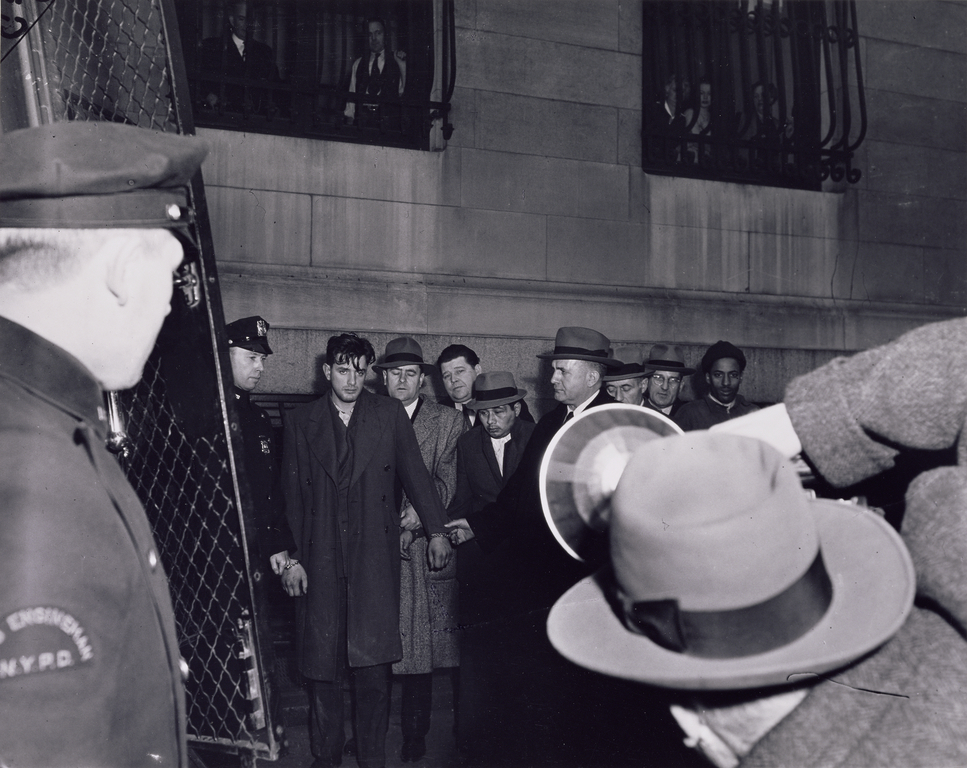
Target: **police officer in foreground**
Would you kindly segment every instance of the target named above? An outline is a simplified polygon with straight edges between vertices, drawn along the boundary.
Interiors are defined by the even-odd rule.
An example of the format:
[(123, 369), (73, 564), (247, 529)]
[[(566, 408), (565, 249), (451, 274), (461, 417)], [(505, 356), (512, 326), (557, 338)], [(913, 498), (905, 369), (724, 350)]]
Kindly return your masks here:
[(267, 558), (274, 573), (282, 577), (283, 586), (290, 597), (303, 594), (306, 582), (305, 572), (298, 561), (289, 557), (289, 551), (295, 549), (295, 542), (283, 511), (278, 458), (279, 454), (270, 417), (265, 410), (251, 401), (251, 393), (258, 386), (267, 359), (272, 353), (268, 340), (269, 323), (258, 315), (235, 320), (226, 327), (234, 385), (234, 399), (239, 418), (244, 448), (244, 469), (253, 496), (258, 548), (261, 567)]
[(0, 537), (0, 764), (15, 766), (187, 766), (184, 688), (173, 613), (165, 576), (144, 510), (115, 460), (104, 448), (107, 429), (103, 392), (135, 386), (171, 304), (173, 272), (183, 259), (183, 248), (175, 232), (187, 230), (187, 185), (208, 150), (201, 140), (110, 123), (68, 122), (10, 132), (0, 136), (0, 508), (4, 517)]

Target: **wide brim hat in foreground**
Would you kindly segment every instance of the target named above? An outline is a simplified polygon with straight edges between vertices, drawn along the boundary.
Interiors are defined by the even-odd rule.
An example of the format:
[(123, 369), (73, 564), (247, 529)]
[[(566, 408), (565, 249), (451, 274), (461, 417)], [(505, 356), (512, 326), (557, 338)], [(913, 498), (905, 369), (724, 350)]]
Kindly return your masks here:
[(554, 352), (538, 354), (538, 359), (559, 360), (563, 359), (580, 360), (600, 363), (610, 368), (618, 368), (623, 364), (611, 356), (610, 341), (606, 336), (592, 329), (580, 327), (562, 327), (556, 333)]
[[(807, 498), (792, 468), (773, 448), (751, 438), (697, 432), (646, 444), (633, 455), (615, 491), (609, 529), (612, 564), (575, 585), (555, 604), (548, 618), (548, 635), (555, 648), (572, 662), (604, 674), (669, 688), (703, 690), (728, 690), (802, 683), (845, 666), (881, 646), (901, 627), (911, 610), (916, 583), (912, 561), (899, 535), (879, 515), (853, 504)], [(696, 470), (702, 464), (708, 471), (704, 477)]]
[(398, 337), (387, 343), (383, 362), (375, 363), (372, 367), (376, 369), (384, 369), (388, 370), (403, 367), (409, 365), (419, 365), (423, 373), (429, 374), (435, 370), (435, 366), (424, 362), (422, 348), (416, 340), (410, 337)]
[(510, 404), (522, 400), (527, 394), (527, 390), (517, 387), (512, 373), (504, 371), (494, 371), (480, 373), (473, 384), (473, 398), (466, 403), (464, 407), (474, 411)]
[(607, 530), (612, 495), (628, 462), (637, 449), (648, 442), (665, 436), (682, 434), (682, 430), (665, 415), (655, 410), (625, 404), (611, 403), (586, 410), (570, 421), (555, 434), (545, 451), (540, 470), (539, 484), (545, 519), (558, 542), (573, 558), (587, 560), (600, 534)]

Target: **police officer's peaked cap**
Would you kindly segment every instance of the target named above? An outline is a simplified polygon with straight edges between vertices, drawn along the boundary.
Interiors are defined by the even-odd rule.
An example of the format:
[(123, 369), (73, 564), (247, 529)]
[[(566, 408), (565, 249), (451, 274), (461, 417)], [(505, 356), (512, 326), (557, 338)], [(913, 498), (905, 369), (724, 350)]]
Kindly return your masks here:
[(238, 347), (268, 355), (273, 353), (268, 343), (267, 334), (270, 327), (269, 323), (259, 316), (251, 316), (234, 321), (226, 326), (226, 331), (229, 347)]
[(0, 134), (0, 227), (35, 228), (180, 228), (188, 226), (187, 185), (209, 150), (201, 139), (107, 122), (61, 122)]

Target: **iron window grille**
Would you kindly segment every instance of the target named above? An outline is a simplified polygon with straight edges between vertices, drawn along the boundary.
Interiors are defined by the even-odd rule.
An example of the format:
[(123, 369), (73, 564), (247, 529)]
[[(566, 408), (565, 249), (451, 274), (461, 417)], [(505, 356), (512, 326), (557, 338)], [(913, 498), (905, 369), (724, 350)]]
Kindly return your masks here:
[[(249, 0), (241, 3), (246, 12), (244, 51), (256, 51), (240, 62), (230, 45), (232, 4), (217, 0), (175, 0), (181, 34), (196, 126), (427, 150), (444, 148), (454, 129), (448, 119), (455, 74), (455, 53), (453, 0), (330, 0), (315, 2), (300, 0)], [(405, 88), (402, 94), (374, 95), (349, 91), (355, 60), (369, 60), (368, 20), (375, 17), (384, 21), (386, 52), (405, 54)]]
[(853, 165), (854, 155), (865, 136), (867, 121), (854, 0), (661, 0), (643, 3), (643, 50), (642, 169), (651, 173), (814, 190), (820, 190), (826, 181), (857, 183), (862, 172)]

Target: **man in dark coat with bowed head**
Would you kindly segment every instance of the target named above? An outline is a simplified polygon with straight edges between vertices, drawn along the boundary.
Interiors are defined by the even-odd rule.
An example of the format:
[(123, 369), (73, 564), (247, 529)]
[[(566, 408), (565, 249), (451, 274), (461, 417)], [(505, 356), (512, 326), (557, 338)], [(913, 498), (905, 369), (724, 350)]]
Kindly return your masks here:
[(641, 363), (637, 359), (639, 353), (633, 346), (621, 349), (615, 350), (615, 357), (622, 363), (621, 367), (610, 370), (603, 376), (604, 388), (610, 397), (619, 402), (639, 406), (645, 406), (645, 395), (647, 387), (647, 375)]
[(543, 625), (550, 607), (563, 590), (589, 569), (562, 552), (543, 517), (539, 484), (540, 467), (548, 444), (565, 423), (587, 409), (615, 402), (602, 390), (604, 372), (622, 364), (611, 356), (609, 339), (593, 329), (563, 326), (556, 334), (554, 351), (537, 356), (550, 361), (553, 371), (551, 382), (558, 405), (538, 421), (514, 475), (509, 478), (494, 503), (449, 523), (459, 543), (475, 539), (484, 552), (513, 564), (492, 580), (488, 590), (503, 606), (501, 634), (505, 647), (506, 681), (517, 689), (504, 702), (501, 725), (509, 754), (496, 756), (513, 764), (542, 764), (563, 758), (583, 738), (572, 731), (574, 711), (565, 692), (573, 682), (570, 669), (562, 663), (547, 640)]
[(173, 272), (183, 260), (183, 247), (173, 232), (187, 228), (187, 185), (208, 150), (200, 140), (110, 123), (68, 122), (10, 132), (0, 138), (0, 507), (3, 511), (0, 562), (0, 764), (15, 766), (187, 766), (186, 721), (182, 668), (167, 581), (144, 510), (114, 458), (107, 452), (104, 392), (135, 386), (171, 304)]
[[(456, 708), (458, 746), (464, 754), (486, 762), (488, 750), (500, 742), (501, 730), (498, 715), (501, 711), (502, 655), (494, 650), (500, 647), (502, 603), (491, 591), (491, 581), (500, 583), (516, 565), (497, 554), (489, 557), (472, 538), (458, 548), (457, 575), (460, 585), (459, 609), (461, 633), (460, 650), (461, 656), (460, 683)], [(521, 404), (527, 391), (517, 387), (512, 372), (482, 372), (473, 383), (473, 397), (465, 406), (476, 413), (481, 427), (467, 431), (458, 441), (456, 491), (447, 511), (452, 518), (461, 518), (481, 510), (496, 499), (506, 482), (516, 471), (535, 426), (521, 417)]]
[(355, 730), (359, 766), (379, 768), (385, 764), (385, 740), (389, 717), (391, 663), (403, 657), (400, 636), (400, 520), (394, 481), (399, 479), (429, 538), (427, 554), (430, 567), (436, 571), (448, 565), (452, 552), (445, 526), (445, 511), (424, 464), (413, 428), (400, 401), (368, 393), (362, 385), (375, 354), (370, 342), (351, 333), (329, 338), (323, 370), (330, 384), (329, 394), (294, 411), (284, 424), (284, 489), (287, 515), (298, 549), (292, 553), (305, 567), (308, 581), (305, 595), (297, 598), (297, 650), (299, 669), (310, 682), (310, 742), (317, 766), (340, 765), (344, 744), (343, 681), (351, 675), (355, 698)]

